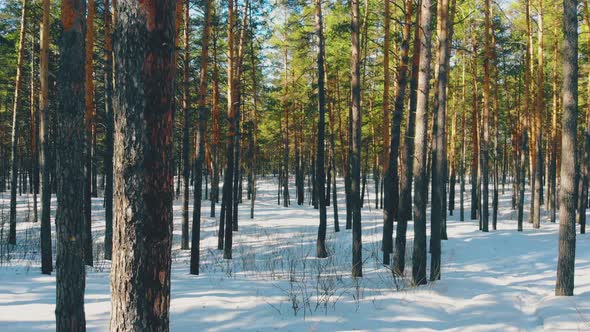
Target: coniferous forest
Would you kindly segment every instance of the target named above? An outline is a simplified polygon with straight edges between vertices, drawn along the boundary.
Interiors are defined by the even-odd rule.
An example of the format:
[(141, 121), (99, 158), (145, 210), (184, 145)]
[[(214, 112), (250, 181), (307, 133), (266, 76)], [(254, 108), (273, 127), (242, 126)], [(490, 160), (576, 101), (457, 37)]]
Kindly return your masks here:
[(0, 331), (345, 331), (590, 331), (590, 238), (585, 234), (590, 180), (590, 0), (1, 0), (0, 5)]

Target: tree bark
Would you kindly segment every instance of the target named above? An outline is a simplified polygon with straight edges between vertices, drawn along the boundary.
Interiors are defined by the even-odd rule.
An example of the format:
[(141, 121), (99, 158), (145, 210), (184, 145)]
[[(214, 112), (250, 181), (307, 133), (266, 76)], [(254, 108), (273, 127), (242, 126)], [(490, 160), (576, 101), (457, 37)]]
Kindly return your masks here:
[(360, 179), (361, 165), (361, 129), (362, 125), (360, 73), (360, 55), (359, 32), (359, 0), (351, 0), (352, 18), (351, 26), (352, 30), (351, 39), (352, 43), (351, 70), (351, 90), (352, 96), (351, 117), (350, 121), (351, 125), (350, 155), (351, 173), (351, 184), (350, 188), (352, 220), (352, 277), (362, 277), (362, 252), (361, 229)]
[(169, 321), (171, 256), (174, 187), (173, 168), (173, 120), (176, 65), (175, 61), (175, 18), (176, 1), (162, 0), (141, 3), (131, 0), (120, 0), (116, 6), (115, 73), (116, 87), (114, 97), (114, 108), (116, 137), (115, 148), (115, 212), (114, 251), (111, 275), (112, 301), (110, 331), (169, 331)]
[(85, 69), (85, 20), (84, 16), (86, 4), (85, 0), (64, 0), (61, 4), (61, 21), (62, 33), (59, 45), (60, 55), (60, 68), (57, 79), (58, 105), (56, 115), (57, 125), (56, 149), (58, 162), (57, 175), (57, 198), (56, 227), (57, 231), (56, 284), (56, 331), (85, 331), (84, 295), (85, 283), (84, 245), (85, 235), (85, 226), (83, 217), (84, 197), (80, 194), (84, 187), (84, 166), (83, 162), (84, 138), (84, 114), (85, 110), (84, 99)]
[[(191, 244), (191, 258), (190, 273), (199, 275), (200, 249), (201, 208), (201, 203), (203, 163), (205, 152), (205, 135), (207, 115), (209, 111), (207, 107), (207, 96), (208, 82), (207, 77), (209, 50), (209, 41), (210, 37), (213, 1), (209, 0), (205, 2), (204, 14), (205, 12), (205, 20), (203, 28), (201, 56), (201, 66), (198, 93), (198, 129), (197, 134), (195, 166), (194, 170), (195, 176), (193, 210), (192, 235)], [(188, 13), (189, 7), (189, 1), (186, 1), (186, 10)], [(188, 14), (185, 14), (185, 19), (188, 19)]]
[(19, 36), (19, 42), (17, 60), (17, 68), (15, 82), (15, 88), (13, 98), (12, 131), (11, 136), (11, 190), (9, 226), (9, 244), (16, 245), (16, 195), (18, 175), (18, 116), (18, 112), (21, 107), (21, 102), (20, 91), (22, 87), (24, 58), (24, 47), (27, 21), (28, 5), (28, 0), (22, 0), (21, 21)]
[(41, 270), (43, 274), (50, 274), (53, 270), (51, 236), (51, 190), (49, 177), (50, 173), (48, 162), (49, 141), (48, 132), (48, 108), (49, 104), (48, 95), (48, 73), (49, 57), (48, 59), (49, 45), (50, 15), (50, 0), (42, 0), (42, 6), (43, 12), (40, 39), (40, 85), (41, 89), (39, 99), (39, 165), (41, 176), (41, 257)]
[(419, 55), (420, 59), (417, 90), (418, 89), (416, 109), (416, 133), (414, 149), (416, 162), (413, 166), (413, 175), (415, 180), (414, 191), (414, 238), (412, 280), (415, 285), (426, 284), (426, 217), (427, 195), (427, 166), (426, 162), (427, 150), (428, 107), (431, 53), (431, 41), (432, 33), (431, 29), (432, 19), (432, 2), (429, 0), (422, 0), (421, 5), (420, 24), (419, 24), (421, 32), (419, 39), (421, 46)]
[(577, 199), (576, 188), (578, 178), (577, 169), (577, 113), (578, 85), (577, 81), (578, 67), (578, 33), (577, 10), (577, 0), (565, 0), (563, 4), (564, 13), (563, 18), (563, 77), (562, 99), (563, 103), (562, 126), (561, 178), (560, 195), (559, 199), (560, 207), (560, 216), (557, 273), (555, 296), (572, 296), (574, 288), (575, 252), (576, 231), (575, 226), (576, 203)]
[[(105, 210), (105, 242), (104, 246), (105, 254), (105, 259), (110, 260), (112, 256), (113, 224), (113, 161), (114, 139), (114, 124), (113, 105), (112, 103), (114, 74), (112, 44), (112, 17), (109, 0), (104, 0), (104, 44), (105, 54), (104, 81), (105, 97), (104, 101), (105, 105), (105, 154), (104, 158), (105, 180), (104, 200)], [(113, 0), (113, 5), (115, 5), (116, 0)]]
[(324, 60), (324, 46), (323, 23), (321, 4), (321, 0), (315, 0), (315, 9), (316, 31), (318, 39), (317, 70), (318, 76), (318, 113), (317, 140), (316, 161), (315, 166), (316, 168), (315, 177), (319, 207), (319, 224), (316, 248), (316, 256), (319, 258), (324, 258), (328, 256), (325, 243), (327, 224), (326, 197), (325, 182), (325, 114), (326, 104), (325, 83)]
[[(420, 53), (421, 45), (419, 41), (420, 31), (419, 23), (420, 19), (421, 6), (419, 1), (416, 13), (416, 22), (414, 32), (414, 40), (412, 61), (409, 99), (410, 99), (404, 145), (403, 162), (403, 169), (401, 181), (398, 220), (396, 231), (395, 247), (393, 261), (394, 266), (393, 271), (398, 275), (403, 275), (405, 266), (407, 221), (412, 219), (412, 189), (414, 157), (415, 122), (417, 97), (418, 77), (420, 61)], [(408, 6), (412, 7), (412, 1), (407, 0), (406, 3), (406, 15), (409, 11)], [(411, 15), (406, 16), (406, 25), (410, 25)]]

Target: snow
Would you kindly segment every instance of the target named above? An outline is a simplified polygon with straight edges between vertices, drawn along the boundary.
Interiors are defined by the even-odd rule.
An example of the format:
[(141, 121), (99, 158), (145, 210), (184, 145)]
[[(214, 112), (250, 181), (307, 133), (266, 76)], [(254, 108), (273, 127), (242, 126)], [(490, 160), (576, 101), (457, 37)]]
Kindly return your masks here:
[[(371, 202), (363, 210), (363, 279), (351, 279), (351, 232), (345, 229), (343, 193), (339, 191), (340, 233), (333, 233), (332, 205), (328, 209), (328, 249), (331, 255), (327, 260), (314, 258), (319, 212), (308, 206), (298, 207), (291, 187), (292, 207), (277, 206), (277, 179), (265, 178), (260, 180), (254, 220), (249, 218), (249, 200), (240, 206), (240, 231), (234, 234), (233, 261), (225, 261), (217, 248), (217, 219), (207, 217), (203, 223), (201, 249), (202, 263), (200, 276), (188, 274), (189, 252), (180, 250), (180, 201), (175, 202), (175, 214), (171, 306), (171, 331), (393, 331), (590, 331), (590, 243), (588, 235), (577, 235), (575, 297), (554, 297), (558, 225), (548, 223), (545, 215), (540, 229), (532, 229), (525, 216), (524, 232), (516, 232), (516, 212), (510, 209), (510, 192), (501, 193), (498, 230), (482, 234), (474, 221), (458, 222), (458, 210), (448, 218), (448, 241), (443, 241), (443, 259), (442, 280), (418, 288), (410, 285), (408, 276), (395, 279), (390, 270), (382, 266), (380, 246), (383, 212), (374, 208), (373, 186), (369, 186)], [(41, 276), (38, 249), (40, 224), (27, 221), (32, 207), (29, 196), (19, 196), (18, 246), (7, 255), (5, 245), (0, 246), (0, 331), (33, 331), (54, 330), (55, 276)], [(93, 200), (93, 232), (96, 258), (94, 267), (87, 267), (85, 306), (88, 331), (107, 331), (110, 313), (109, 274), (110, 263), (101, 259), (104, 228), (104, 213), (101, 197)], [(0, 198), (4, 237), (7, 232), (8, 194), (2, 193)], [(407, 274), (411, 271), (412, 223), (408, 231)], [(465, 217), (469, 217), (470, 195), (466, 192)], [(202, 214), (209, 217), (210, 202), (204, 202)]]

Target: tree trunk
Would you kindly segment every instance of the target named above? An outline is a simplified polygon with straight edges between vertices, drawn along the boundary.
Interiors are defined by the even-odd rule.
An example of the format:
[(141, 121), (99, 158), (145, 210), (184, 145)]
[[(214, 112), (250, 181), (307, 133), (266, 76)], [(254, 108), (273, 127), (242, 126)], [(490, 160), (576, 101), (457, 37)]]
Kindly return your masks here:
[(325, 177), (325, 112), (326, 104), (324, 62), (324, 43), (321, 0), (315, 0), (316, 33), (318, 37), (317, 71), (318, 75), (318, 124), (317, 131), (316, 168), (315, 177), (319, 207), (319, 224), (316, 251), (317, 258), (324, 258), (328, 256), (325, 243), (327, 224)]
[(50, 171), (48, 163), (49, 138), (48, 135), (48, 108), (49, 104), (48, 95), (48, 73), (49, 57), (48, 59), (49, 45), (50, 13), (50, 0), (43, 0), (42, 5), (43, 12), (41, 29), (40, 44), (40, 84), (41, 88), (39, 102), (39, 165), (41, 176), (41, 188), (40, 192), (41, 196), (41, 269), (43, 274), (50, 274), (53, 270), (51, 236), (51, 223), (50, 219), (51, 211), (51, 191), (49, 175)]
[(115, 221), (113, 257), (111, 276), (112, 303), (110, 331), (169, 331), (169, 321), (171, 256), (174, 187), (173, 154), (173, 120), (176, 65), (175, 61), (175, 1), (160, 0), (142, 3), (130, 0), (119, 0), (116, 10), (115, 71), (116, 88), (114, 98), (115, 131), (117, 132), (115, 146)]
[(64, 0), (61, 4), (61, 19), (62, 33), (59, 45), (60, 64), (57, 81), (58, 101), (56, 116), (58, 125), (57, 136), (55, 141), (59, 168), (57, 175), (57, 198), (56, 227), (57, 231), (56, 284), (56, 331), (86, 331), (84, 307), (85, 269), (84, 259), (85, 227), (83, 216), (84, 198), (80, 193), (84, 187), (84, 166), (83, 162), (84, 144), (84, 113), (85, 51), (85, 20), (84, 16), (86, 4), (85, 0)]
[(415, 153), (416, 162), (413, 166), (413, 175), (415, 179), (414, 194), (414, 239), (412, 276), (412, 280), (415, 285), (426, 284), (426, 218), (427, 196), (427, 166), (426, 162), (427, 150), (428, 107), (431, 52), (431, 44), (432, 4), (430, 0), (422, 0), (421, 5), (420, 24), (419, 24), (421, 32), (419, 37), (419, 41), (421, 45), (420, 52), (420, 59), (417, 90), (418, 89), (416, 109)]
[[(421, 7), (419, 2), (416, 13), (416, 23), (414, 31), (414, 40), (410, 86), (410, 102), (405, 136), (404, 140), (403, 166), (400, 191), (400, 199), (398, 209), (398, 221), (396, 231), (395, 247), (393, 261), (394, 266), (393, 271), (398, 275), (403, 275), (405, 267), (406, 240), (407, 222), (412, 219), (412, 190), (414, 155), (415, 124), (417, 95), (418, 77), (420, 61), (420, 53), (421, 45), (419, 41), (420, 31), (419, 26)], [(406, 0), (406, 25), (410, 26), (412, 2), (414, 1)]]
[[(190, 191), (189, 187), (190, 167), (189, 155), (190, 143), (189, 137), (190, 133), (189, 117), (190, 107), (189, 76), (190, 57), (189, 36), (190, 23), (189, 8), (189, 2), (185, 0), (185, 4), (183, 12), (184, 16), (183, 41), (184, 50), (183, 54), (182, 103), (183, 122), (182, 133), (182, 183), (181, 236), (181, 250), (189, 250), (189, 197)], [(198, 166), (196, 166), (197, 161), (195, 161), (195, 175), (200, 184), (202, 176), (202, 165), (200, 173), (196, 172)], [(192, 250), (191, 252), (191, 263), (192, 261)], [(195, 189), (195, 199), (197, 194)], [(191, 274), (192, 272), (192, 262), (191, 264)], [(182, 6), (181, 0), (179, 5)]]
[(560, 198), (559, 196), (560, 210), (559, 243), (556, 286), (555, 295), (560, 296), (572, 296), (574, 288), (575, 248), (576, 234), (575, 223), (576, 201), (576, 187), (578, 176), (576, 169), (577, 165), (577, 113), (578, 85), (577, 81), (578, 67), (578, 41), (577, 0), (565, 0), (563, 6), (564, 10), (563, 23), (564, 42), (563, 40), (563, 88), (562, 93), (563, 99), (562, 132), (561, 174)]
[(94, 117), (94, 84), (93, 80), (94, 68), (93, 62), (94, 38), (94, 19), (95, 13), (94, 0), (88, 0), (88, 11), (86, 19), (86, 46), (85, 59), (86, 63), (85, 82), (85, 137), (84, 168), (85, 172), (84, 179), (84, 196), (85, 246), (85, 259), (86, 265), (93, 266), (92, 221), (92, 202), (91, 198), (92, 186), (92, 137)]
[(543, 161), (542, 148), (542, 128), (543, 106), (543, 78), (544, 80), (543, 70), (543, 0), (539, 0), (538, 27), (538, 54), (537, 77), (536, 110), (534, 118), (535, 125), (535, 145), (536, 143), (535, 151), (536, 165), (534, 168), (534, 189), (533, 209), (532, 213), (533, 217), (533, 228), (540, 228), (540, 220), (542, 192), (542, 165)]
[[(104, 0), (104, 45), (105, 53), (104, 82), (105, 95), (104, 99), (105, 107), (105, 153), (104, 160), (105, 182), (104, 198), (105, 212), (105, 242), (104, 247), (105, 255), (105, 259), (110, 260), (112, 256), (113, 224), (113, 160), (114, 138), (114, 120), (112, 99), (113, 91), (114, 74), (112, 44), (112, 17), (109, 0)], [(114, 6), (116, 0), (113, 3)]]
[(10, 225), (8, 243), (16, 246), (16, 198), (18, 167), (18, 113), (21, 107), (20, 91), (22, 86), (23, 77), (24, 51), (24, 47), (27, 21), (28, 5), (28, 0), (22, 0), (21, 21), (19, 36), (19, 41), (14, 95), (13, 96), (13, 111), (11, 141), (11, 188), (10, 211), (10, 217), (9, 221)]
[[(204, 14), (205, 12), (205, 20), (203, 28), (201, 56), (201, 67), (199, 80), (198, 99), (198, 126), (196, 148), (195, 168), (194, 169), (195, 176), (193, 210), (192, 234), (191, 245), (191, 254), (190, 273), (199, 275), (200, 251), (201, 208), (201, 202), (203, 162), (205, 151), (205, 135), (207, 116), (209, 111), (207, 107), (207, 98), (208, 82), (207, 77), (209, 50), (209, 42), (211, 30), (212, 10), (212, 2), (209, 0), (205, 2)], [(188, 21), (189, 1), (186, 0), (186, 9), (185, 20)], [(186, 40), (188, 44), (187, 36)]]
[(437, 7), (438, 45), (437, 56), (438, 76), (436, 85), (437, 91), (437, 99), (435, 99), (435, 104), (433, 119), (432, 174), (431, 225), (431, 258), (430, 281), (440, 280), (441, 274), (441, 237), (442, 223), (446, 212), (443, 201), (447, 198), (445, 193), (446, 163), (446, 145), (445, 141), (446, 131), (446, 107), (448, 75), (447, 68), (447, 58), (450, 54), (448, 47), (450, 41), (450, 37), (448, 33), (449, 19), (449, 0), (442, 0)]
[(351, 70), (351, 89), (352, 97), (351, 116), (350, 120), (351, 126), (350, 154), (351, 176), (351, 184), (350, 188), (352, 220), (352, 277), (362, 277), (362, 252), (361, 229), (360, 181), (361, 163), (361, 128), (362, 124), (360, 74), (360, 55), (359, 32), (359, 0), (351, 0), (352, 18), (352, 32), (351, 39), (352, 43)]

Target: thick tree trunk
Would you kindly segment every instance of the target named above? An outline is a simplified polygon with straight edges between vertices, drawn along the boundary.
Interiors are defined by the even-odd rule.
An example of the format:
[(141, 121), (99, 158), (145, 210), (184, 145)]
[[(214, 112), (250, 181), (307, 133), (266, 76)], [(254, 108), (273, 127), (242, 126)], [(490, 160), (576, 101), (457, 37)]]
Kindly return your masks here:
[(84, 197), (80, 194), (84, 187), (84, 167), (83, 163), (84, 137), (84, 129), (85, 35), (85, 20), (84, 16), (86, 4), (85, 0), (64, 0), (61, 4), (61, 19), (62, 33), (60, 43), (60, 69), (57, 80), (58, 104), (56, 115), (58, 126), (56, 141), (57, 158), (59, 167), (57, 174), (57, 198), (56, 227), (57, 231), (56, 284), (56, 331), (86, 331), (84, 307), (85, 274), (84, 253), (85, 231), (83, 215)]
[(555, 292), (556, 296), (572, 296), (574, 288), (575, 252), (576, 237), (575, 226), (576, 200), (576, 187), (578, 176), (576, 169), (577, 165), (577, 113), (578, 85), (577, 81), (578, 67), (578, 41), (577, 0), (565, 0), (563, 6), (564, 10), (563, 23), (564, 40), (563, 45), (563, 88), (562, 93), (563, 99), (562, 132), (561, 174), (560, 198), (559, 196), (560, 210), (559, 242), (556, 287)]
[(116, 133), (115, 152), (115, 223), (113, 257), (111, 276), (112, 301), (110, 331), (169, 331), (169, 321), (171, 256), (174, 187), (173, 166), (173, 121), (176, 66), (175, 62), (175, 18), (176, 1), (162, 0), (141, 3), (131, 0), (119, 0), (116, 10), (115, 71), (116, 88), (114, 98), (115, 129)]

